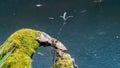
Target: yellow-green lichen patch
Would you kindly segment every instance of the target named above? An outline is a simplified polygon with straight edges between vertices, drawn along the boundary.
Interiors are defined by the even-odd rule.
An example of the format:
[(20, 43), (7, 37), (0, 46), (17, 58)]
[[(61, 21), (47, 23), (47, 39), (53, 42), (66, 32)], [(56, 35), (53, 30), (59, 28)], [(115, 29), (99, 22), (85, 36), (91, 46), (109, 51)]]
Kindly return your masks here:
[[(60, 55), (58, 54), (60, 53), (56, 53), (57, 55), (56, 54), (57, 57), (55, 59), (55, 65), (54, 63), (53, 68), (73, 68), (73, 60), (70, 55), (71, 54), (64, 53), (66, 54)], [(57, 52), (58, 52), (58, 51), (57, 50)]]
[(30, 29), (22, 29), (20, 30), (19, 30), (14, 33), (1, 45), (0, 52), (0, 57), (1, 61), (2, 59), (9, 51), (15, 47), (15, 48), (14, 52), (10, 54), (10, 56), (6, 59), (4, 64), (3, 64), (1, 68), (31, 68), (31, 60), (32, 62), (31, 57), (33, 53), (35, 53), (36, 48), (38, 48), (39, 44), (35, 39), (39, 34), (38, 31)]

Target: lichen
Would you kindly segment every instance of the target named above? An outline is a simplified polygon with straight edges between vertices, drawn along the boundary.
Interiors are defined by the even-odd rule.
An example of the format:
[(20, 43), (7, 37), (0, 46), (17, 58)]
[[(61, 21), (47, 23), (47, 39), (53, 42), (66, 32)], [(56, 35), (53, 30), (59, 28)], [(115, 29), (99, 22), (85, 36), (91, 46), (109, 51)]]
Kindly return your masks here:
[(1, 45), (0, 50), (0, 59), (3, 60), (3, 59), (11, 50), (11, 49), (15, 48), (15, 51), (14, 49), (13, 53), (10, 54), (6, 60), (2, 61), (0, 61), (1, 65), (1, 66), (0, 68), (29, 68), (33, 67), (31, 65), (32, 60), (31, 57), (33, 54), (33, 52), (34, 54), (37, 47), (38, 49), (39, 45), (39, 43), (34, 39), (39, 35), (38, 32), (36, 30), (28, 29), (23, 29), (19, 30), (14, 33)]
[(61, 56), (60, 52), (59, 54), (60, 50), (57, 50), (56, 53), (55, 64), (54, 62), (53, 68), (73, 68), (73, 60), (74, 62), (73, 58), (71, 58), (70, 54), (66, 53), (62, 54)]

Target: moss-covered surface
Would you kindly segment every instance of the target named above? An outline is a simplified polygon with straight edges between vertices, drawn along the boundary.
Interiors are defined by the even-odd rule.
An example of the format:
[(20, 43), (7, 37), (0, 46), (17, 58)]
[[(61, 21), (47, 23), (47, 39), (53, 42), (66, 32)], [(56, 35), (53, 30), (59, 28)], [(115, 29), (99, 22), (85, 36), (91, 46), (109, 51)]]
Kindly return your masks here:
[(36, 30), (28, 29), (22, 29), (20, 30), (19, 30), (14, 33), (1, 45), (0, 50), (0, 61), (1, 59), (0, 64), (0, 68), (29, 68), (33, 67), (31, 65), (32, 60), (31, 59), (32, 54), (35, 53), (36, 48), (40, 47), (39, 46), (39, 43), (34, 39), (39, 35), (38, 32)]
[(61, 52), (62, 51), (57, 50), (56, 53), (55, 64), (54, 62), (53, 68), (73, 68), (73, 60), (74, 62), (73, 58), (71, 58), (70, 54), (66, 53), (65, 53), (61, 55), (60, 51)]
[[(0, 47), (0, 68), (32, 68), (32, 63), (31, 65), (32, 60), (31, 58), (32, 56), (35, 52), (36, 48), (38, 48), (40, 44), (37, 42), (35, 38), (38, 36), (40, 36), (40, 33), (38, 31), (30, 29), (22, 29), (20, 30), (19, 30), (12, 34), (11, 35)], [(73, 68), (73, 60), (69, 54), (68, 53), (64, 53), (62, 56), (60, 53), (61, 51), (60, 50), (56, 50), (56, 54), (55, 63), (53, 66), (53, 68)]]

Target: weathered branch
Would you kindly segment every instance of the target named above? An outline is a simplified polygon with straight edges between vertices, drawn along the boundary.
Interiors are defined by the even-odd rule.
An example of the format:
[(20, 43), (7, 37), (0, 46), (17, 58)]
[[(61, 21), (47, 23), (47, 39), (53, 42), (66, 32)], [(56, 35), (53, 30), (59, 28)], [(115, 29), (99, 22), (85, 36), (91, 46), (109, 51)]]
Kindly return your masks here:
[[(57, 52), (56, 50), (57, 55), (56, 53), (55, 63), (53, 65), (54, 68), (71, 68), (75, 68), (74, 61), (71, 57), (67, 52), (67, 48), (59, 41), (54, 38), (50, 37), (49, 35), (44, 32), (36, 31), (38, 30), (26, 29), (22, 29), (20, 30), (19, 30), (12, 34), (0, 47), (0, 68), (32, 68), (32, 56), (35, 52), (38, 47), (41, 46), (42, 43), (46, 45), (44, 46), (51, 46), (55, 48), (56, 48)], [(62, 67), (59, 64), (59, 63), (62, 64)]]
[(67, 49), (61, 42), (54, 38), (48, 35), (47, 33), (43, 32), (40, 31), (39, 34), (41, 35), (37, 37), (36, 40), (37, 40), (41, 43), (44, 43), (46, 47), (47, 45), (50, 46), (51, 46), (62, 51), (66, 52), (67, 50)]

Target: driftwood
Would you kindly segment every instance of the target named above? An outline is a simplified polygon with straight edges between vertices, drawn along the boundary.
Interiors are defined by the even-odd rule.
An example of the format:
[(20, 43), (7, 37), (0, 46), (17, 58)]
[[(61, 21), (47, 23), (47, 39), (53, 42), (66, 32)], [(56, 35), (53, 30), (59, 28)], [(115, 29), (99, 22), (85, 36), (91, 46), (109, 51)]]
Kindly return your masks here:
[(61, 42), (54, 38), (48, 35), (47, 33), (39, 31), (40, 36), (39, 36), (35, 39), (37, 40), (41, 43), (45, 44), (45, 46), (51, 46), (62, 51), (66, 52), (67, 50), (67, 49)]
[(43, 43), (44, 45), (42, 46), (50, 46), (55, 48), (56, 49), (56, 53), (55, 62), (53, 65), (53, 68), (78, 68), (76, 64), (75, 66), (74, 60), (75, 59), (71, 58), (70, 54), (67, 53), (67, 49), (61, 42), (54, 38), (48, 35), (47, 33), (35, 30), (29, 29), (22, 29), (20, 30), (19, 30), (12, 34), (0, 47), (0, 68), (32, 68), (32, 63), (31, 65), (32, 60), (32, 56), (35, 52), (35, 51), (40, 45), (41, 47)]

